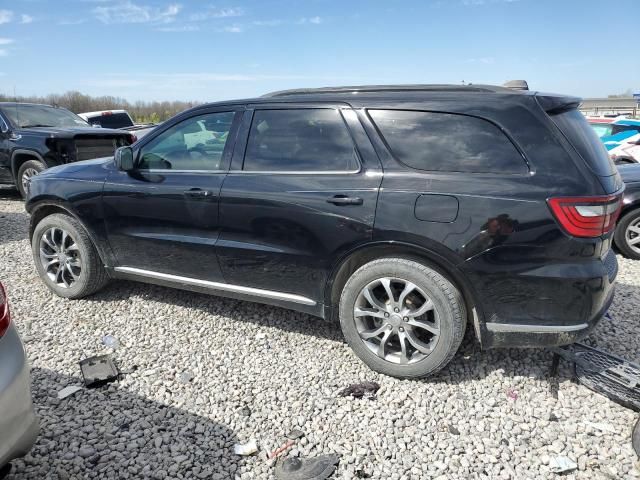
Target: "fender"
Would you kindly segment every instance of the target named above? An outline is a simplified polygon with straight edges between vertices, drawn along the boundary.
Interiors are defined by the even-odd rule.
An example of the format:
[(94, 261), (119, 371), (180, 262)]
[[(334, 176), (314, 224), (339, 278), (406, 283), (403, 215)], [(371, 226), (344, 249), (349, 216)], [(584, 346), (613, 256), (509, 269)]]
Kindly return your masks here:
[(110, 268), (114, 266), (114, 257), (108, 245), (104, 245), (96, 239), (100, 236), (77, 215), (69, 204), (61, 199), (54, 197), (45, 197), (34, 201), (29, 202), (27, 210), (31, 216), (29, 230), (29, 240), (32, 240), (34, 230), (36, 225), (44, 215), (40, 215), (45, 210), (51, 210), (55, 212), (63, 212), (74, 218), (83, 226), (97, 251), (105, 267)]
[(17, 160), (17, 156), (22, 154), (34, 157), (38, 160), (44, 164), (48, 166), (44, 159), (37, 151), (25, 149), (16, 149), (12, 151), (10, 163), (11, 167), (11, 171), (15, 182), (17, 179), (17, 172), (18, 168), (16, 168)]
[(351, 260), (361, 257), (365, 259), (363, 263), (367, 263), (367, 252), (371, 252), (374, 259), (380, 256), (372, 253), (382, 249), (388, 250), (391, 255), (410, 256), (419, 257), (428, 261), (445, 274), (459, 287), (467, 305), (469, 318), (473, 319), (476, 335), (481, 338), (481, 327), (485, 322), (485, 316), (481, 307), (481, 303), (477, 301), (478, 295), (474, 288), (460, 271), (458, 267), (461, 263), (454, 258), (453, 254), (448, 256), (414, 243), (393, 241), (375, 241), (358, 246), (346, 253), (336, 262), (326, 283), (324, 296), (325, 313), (324, 317), (328, 319), (332, 318), (335, 305), (332, 293), (335, 281), (341, 281), (338, 277), (341, 273), (341, 269)]
[(624, 193), (623, 203), (622, 210), (620, 216), (621, 217), (631, 210), (632, 210), (640, 206), (640, 190), (633, 190), (629, 189), (629, 186), (634, 184), (629, 184), (626, 189)]

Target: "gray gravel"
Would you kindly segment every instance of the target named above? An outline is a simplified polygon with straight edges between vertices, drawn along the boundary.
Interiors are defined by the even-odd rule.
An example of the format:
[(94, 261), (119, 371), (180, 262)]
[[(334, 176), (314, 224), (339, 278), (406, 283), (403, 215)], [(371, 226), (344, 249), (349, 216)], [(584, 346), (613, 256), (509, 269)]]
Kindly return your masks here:
[[(8, 288), (14, 318), (23, 336), (33, 369), (33, 392), (43, 431), (28, 457), (17, 461), (11, 479), (130, 478), (273, 478), (273, 467), (262, 454), (285, 443), (287, 433), (296, 427), (306, 433), (288, 455), (340, 454), (341, 462), (334, 478), (418, 479), (423, 478), (555, 478), (548, 468), (550, 458), (563, 454), (578, 463), (578, 470), (562, 478), (627, 478), (640, 476), (629, 435), (637, 415), (573, 382), (567, 365), (561, 366), (558, 401), (551, 396), (548, 375), (551, 355), (541, 350), (498, 350), (482, 352), (468, 336), (454, 361), (436, 378), (424, 381), (402, 381), (378, 375), (362, 365), (343, 341), (338, 327), (309, 316), (275, 308), (128, 282), (115, 283), (88, 300), (70, 301), (53, 296), (37, 278), (26, 237), (28, 218), (16, 194), (0, 189), (0, 278)], [(619, 258), (621, 269), (612, 322), (603, 321), (591, 339), (599, 346), (640, 363), (640, 263)], [(125, 374), (122, 381), (100, 389), (81, 391), (63, 400), (56, 399), (59, 389), (81, 383), (78, 361), (87, 356), (111, 352)], [(336, 395), (344, 386), (363, 380), (377, 381), (382, 386), (375, 400), (343, 398)], [(233, 445), (256, 439), (262, 452), (252, 458), (233, 455)], [(101, 338), (110, 333), (121, 342), (116, 351), (104, 346)], [(591, 424), (606, 424), (605, 432)]]

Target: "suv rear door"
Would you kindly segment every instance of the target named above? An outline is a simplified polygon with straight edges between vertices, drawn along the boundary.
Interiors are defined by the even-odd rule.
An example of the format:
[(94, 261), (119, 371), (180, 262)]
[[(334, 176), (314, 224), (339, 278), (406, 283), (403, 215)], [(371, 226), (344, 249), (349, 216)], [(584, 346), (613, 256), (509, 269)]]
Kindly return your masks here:
[(220, 236), (217, 246), (218, 256), (224, 279), (228, 283), (302, 296), (321, 304), (328, 274), (338, 258), (357, 246), (371, 240), (379, 187), (382, 177), (379, 161), (355, 113), (338, 105), (275, 105), (254, 105), (245, 113), (230, 171), (222, 187), (220, 203)]

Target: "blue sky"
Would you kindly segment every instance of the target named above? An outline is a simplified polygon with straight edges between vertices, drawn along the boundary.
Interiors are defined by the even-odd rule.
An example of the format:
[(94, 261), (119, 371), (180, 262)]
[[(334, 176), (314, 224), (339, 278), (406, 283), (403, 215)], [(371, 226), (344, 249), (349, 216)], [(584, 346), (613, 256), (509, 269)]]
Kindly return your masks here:
[(77, 90), (88, 94), (121, 96), (131, 100), (190, 100), (207, 101), (254, 96), (273, 90), (298, 87), (355, 84), (420, 83), (454, 83), (467, 82), (500, 84), (509, 79), (527, 79), (533, 89), (596, 97), (640, 88), (637, 27), (640, 0), (617, 0), (611, 3), (600, 0), (368, 0), (276, 0), (272, 1), (218, 0), (0, 0), (0, 93), (43, 94)]

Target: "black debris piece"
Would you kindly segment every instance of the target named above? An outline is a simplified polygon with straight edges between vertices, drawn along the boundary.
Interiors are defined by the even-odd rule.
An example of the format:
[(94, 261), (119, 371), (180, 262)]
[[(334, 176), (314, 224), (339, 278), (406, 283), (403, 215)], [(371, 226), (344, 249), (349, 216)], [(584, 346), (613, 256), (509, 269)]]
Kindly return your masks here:
[(278, 480), (323, 480), (329, 477), (334, 472), (339, 461), (338, 455), (330, 454), (307, 459), (301, 458), (289, 458), (278, 464), (275, 470), (275, 475)]
[(451, 434), (454, 435), (460, 435), (460, 431), (454, 426), (452, 425), (448, 425), (448, 429)]
[(109, 354), (87, 358), (79, 362), (85, 386), (88, 388), (97, 388), (118, 379), (118, 370)]
[(353, 384), (347, 387), (339, 392), (339, 396), (345, 397), (347, 396), (351, 396), (355, 398), (367, 398), (374, 399), (376, 392), (380, 389), (380, 385), (378, 383), (365, 381), (360, 383)]
[(372, 475), (361, 469), (359, 469), (355, 471), (355, 478), (371, 478), (372, 476)]
[(551, 422), (557, 422), (559, 419), (555, 413), (551, 412), (548, 420)]

